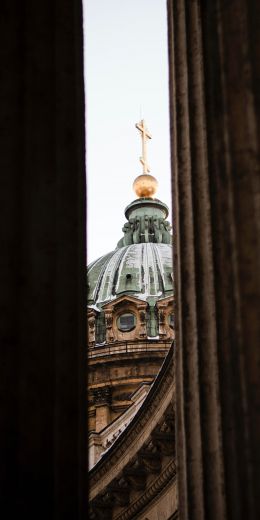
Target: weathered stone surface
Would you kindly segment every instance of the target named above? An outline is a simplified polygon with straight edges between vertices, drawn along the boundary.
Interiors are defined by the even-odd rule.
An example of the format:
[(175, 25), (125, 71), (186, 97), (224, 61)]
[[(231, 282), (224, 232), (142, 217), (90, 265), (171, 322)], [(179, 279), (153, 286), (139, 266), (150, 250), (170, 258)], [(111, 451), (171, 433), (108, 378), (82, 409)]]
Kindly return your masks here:
[[(132, 405), (131, 397), (143, 383), (151, 384), (159, 371), (164, 357), (168, 351), (174, 338), (173, 321), (173, 274), (171, 237), (169, 231), (169, 223), (165, 220), (168, 214), (168, 207), (159, 200), (150, 198), (141, 198), (132, 202), (125, 210), (125, 214), (129, 221), (124, 227), (125, 235), (123, 242), (118, 244), (119, 248), (91, 263), (87, 272), (88, 294), (88, 305), (89, 371), (88, 384), (89, 402), (88, 411), (90, 432), (103, 432), (111, 422), (115, 420)], [(103, 392), (105, 387), (111, 389), (111, 402), (99, 404), (95, 398), (95, 393)], [(101, 451), (97, 440), (97, 450), (92, 436), (91, 449), (99, 455)], [(91, 453), (91, 461), (98, 459)]]
[(86, 445), (85, 364), (86, 326), (85, 315), (85, 179), (82, 8), (80, 0), (46, 0), (19, 2), (2, 0), (1, 5), (1, 25), (0, 38), (1, 72), (0, 120), (1, 218), (0, 318), (1, 370), (0, 382), (1, 402), (1, 452), (0, 475), (1, 513), (3, 518), (52, 519), (74, 519), (85, 518), (86, 488), (85, 483)]
[(176, 225), (175, 232), (176, 334), (177, 356), (176, 364), (177, 394), (177, 445), (180, 519), (216, 519), (255, 520), (260, 517), (259, 504), (259, 438), (260, 434), (259, 403), (259, 324), (259, 126), (259, 31), (256, 26), (259, 15), (259, 3), (241, 0), (209, 2), (168, 0), (169, 44), (173, 189)]
[[(153, 386), (136, 414), (130, 421), (122, 435), (119, 435), (110, 448), (90, 471), (90, 490), (89, 497), (91, 518), (99, 514), (101, 508), (105, 508), (109, 496), (110, 497), (109, 508), (105, 509), (110, 519), (125, 520), (136, 518), (153, 518), (157, 520), (161, 518), (169, 518), (177, 512), (176, 489), (176, 470), (173, 445), (175, 428), (174, 419), (174, 404), (171, 397), (175, 394), (175, 387), (173, 369), (173, 346), (166, 358)], [(170, 444), (170, 455), (168, 450)], [(167, 450), (163, 449), (167, 445)], [(120, 498), (120, 488), (122, 492)]]

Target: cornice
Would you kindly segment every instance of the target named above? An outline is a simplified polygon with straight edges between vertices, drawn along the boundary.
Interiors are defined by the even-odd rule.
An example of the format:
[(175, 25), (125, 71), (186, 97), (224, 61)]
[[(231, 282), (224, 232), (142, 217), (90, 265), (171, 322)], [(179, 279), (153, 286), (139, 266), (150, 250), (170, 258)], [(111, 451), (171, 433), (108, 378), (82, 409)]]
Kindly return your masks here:
[(163, 306), (167, 304), (167, 305), (174, 302), (174, 295), (170, 295), (170, 296), (165, 297), (157, 300), (156, 304), (159, 308), (159, 306)]
[(152, 483), (138, 499), (134, 502), (124, 511), (114, 518), (117, 520), (128, 520), (138, 513), (143, 509), (156, 497), (158, 497), (158, 494), (169, 484), (171, 480), (176, 481), (176, 465), (174, 460), (171, 460), (164, 470), (160, 474), (158, 478), (152, 482)]
[(138, 307), (145, 308), (149, 305), (148, 304), (145, 300), (140, 300), (139, 298), (132, 296), (128, 294), (122, 294), (113, 300), (106, 303), (102, 305), (102, 309), (105, 310), (111, 310), (118, 305), (122, 303), (127, 302), (131, 303)]

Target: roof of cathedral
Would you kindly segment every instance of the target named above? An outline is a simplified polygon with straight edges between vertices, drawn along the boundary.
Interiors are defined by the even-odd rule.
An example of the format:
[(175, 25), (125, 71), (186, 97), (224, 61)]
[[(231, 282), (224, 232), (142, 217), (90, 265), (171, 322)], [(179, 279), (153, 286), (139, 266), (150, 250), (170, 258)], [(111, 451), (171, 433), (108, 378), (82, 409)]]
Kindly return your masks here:
[(147, 163), (146, 146), (146, 140), (151, 137), (143, 120), (135, 126), (142, 132), (142, 148), (143, 154), (140, 160), (143, 166), (143, 174), (138, 176), (134, 182), (133, 187), (138, 198), (130, 203), (125, 210), (125, 216), (127, 220), (122, 229), (124, 235), (119, 241), (115, 250), (91, 263), (88, 269), (88, 305), (100, 310), (104, 304), (125, 294), (131, 295), (146, 301), (152, 306), (160, 299), (169, 296), (173, 293), (172, 240), (170, 233), (171, 225), (166, 219), (169, 213), (167, 205), (154, 197), (158, 184), (156, 179), (148, 173), (150, 171)]
[(126, 246), (113, 251), (93, 262), (88, 269), (88, 304), (100, 307), (105, 303), (112, 300), (123, 294), (130, 294), (142, 300), (152, 302), (170, 295), (173, 291), (172, 260), (172, 248), (170, 244), (156, 243), (139, 243)]

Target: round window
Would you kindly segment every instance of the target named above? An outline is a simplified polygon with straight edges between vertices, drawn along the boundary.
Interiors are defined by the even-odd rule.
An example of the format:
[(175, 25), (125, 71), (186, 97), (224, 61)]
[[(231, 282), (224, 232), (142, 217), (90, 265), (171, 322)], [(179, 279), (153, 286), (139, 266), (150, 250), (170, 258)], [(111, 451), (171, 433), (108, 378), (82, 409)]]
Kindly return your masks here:
[(172, 313), (168, 315), (168, 322), (171, 328), (174, 328), (174, 323), (175, 325), (174, 318), (174, 314)]
[(117, 322), (118, 329), (123, 332), (128, 332), (134, 329), (136, 325), (136, 318), (134, 314), (130, 313), (126, 313), (122, 314), (118, 317)]

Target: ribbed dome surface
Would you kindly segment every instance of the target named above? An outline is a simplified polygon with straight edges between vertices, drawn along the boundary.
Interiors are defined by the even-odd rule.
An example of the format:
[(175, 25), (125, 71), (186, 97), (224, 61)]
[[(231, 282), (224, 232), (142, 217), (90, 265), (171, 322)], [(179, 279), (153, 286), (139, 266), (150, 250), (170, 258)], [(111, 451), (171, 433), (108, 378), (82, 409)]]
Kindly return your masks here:
[(106, 302), (110, 301), (123, 294), (129, 294), (143, 300), (154, 298), (156, 300), (163, 298), (172, 294), (173, 290), (172, 246), (168, 244), (158, 243), (140, 243), (122, 247), (102, 257), (90, 264), (88, 268), (88, 305), (96, 305), (100, 307)]

